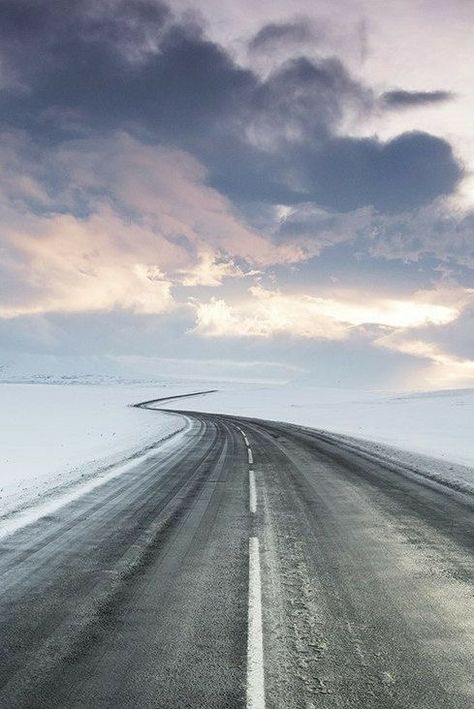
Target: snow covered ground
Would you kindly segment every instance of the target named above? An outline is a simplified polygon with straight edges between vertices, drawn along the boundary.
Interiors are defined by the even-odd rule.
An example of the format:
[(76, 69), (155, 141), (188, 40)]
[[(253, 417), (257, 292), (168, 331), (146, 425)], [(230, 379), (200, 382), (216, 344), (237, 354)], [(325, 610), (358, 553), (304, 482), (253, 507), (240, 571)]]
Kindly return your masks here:
[[(316, 388), (310, 386), (172, 381), (128, 384), (123, 382), (103, 384), (0, 383), (0, 519), (58, 496), (76, 494), (72, 490), (105, 480), (108, 475), (119, 474), (121, 467), (135, 456), (146, 453), (146, 449), (183, 428), (184, 424), (182, 417), (133, 408), (128, 405), (144, 400), (218, 387), (219, 391), (209, 395), (168, 403), (169, 408), (196, 410), (223, 413), (285, 421), (375, 442), (372, 446), (380, 455), (381, 445), (396, 446), (401, 451), (387, 450), (387, 454), (406, 460), (412, 467), (427, 470), (432, 477), (461, 481), (462, 487), (474, 488), (474, 389), (412, 394), (396, 394)], [(429, 456), (435, 460), (421, 459), (412, 453)]]
[[(460, 487), (474, 488), (474, 389), (456, 390), (403, 394), (306, 387), (292, 385), (268, 386), (229, 384), (216, 393), (203, 397), (170, 403), (169, 408), (200, 410), (284, 421), (358, 438), (400, 449), (387, 451), (391, 455), (410, 462), (412, 466), (425, 469), (432, 477), (460, 482)], [(435, 460), (419, 459), (420, 454)], [(405, 451), (419, 456), (406, 455)]]
[[(48, 494), (64, 494), (66, 489), (79, 482), (83, 484), (110, 474), (115, 467), (144, 452), (151, 446), (182, 428), (184, 424), (181, 417), (164, 414), (152, 415), (146, 411), (129, 407), (130, 402), (146, 397), (151, 390), (147, 387), (120, 385), (90, 385), (22, 384), (0, 383), (0, 518), (19, 508), (28, 507)], [(161, 387), (157, 391), (166, 396), (166, 390)]]

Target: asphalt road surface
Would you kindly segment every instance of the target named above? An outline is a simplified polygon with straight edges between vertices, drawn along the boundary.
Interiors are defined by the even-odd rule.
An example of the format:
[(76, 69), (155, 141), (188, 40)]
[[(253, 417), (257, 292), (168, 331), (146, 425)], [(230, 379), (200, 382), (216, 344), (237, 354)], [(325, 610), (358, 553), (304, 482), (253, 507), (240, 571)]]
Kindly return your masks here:
[(332, 441), (325, 436), (293, 426), (198, 413), (189, 415), (189, 428), (128, 471), (0, 542), (0, 707), (132, 707), (158, 709), (248, 707), (295, 708), (473, 708), (473, 505), (467, 496)]

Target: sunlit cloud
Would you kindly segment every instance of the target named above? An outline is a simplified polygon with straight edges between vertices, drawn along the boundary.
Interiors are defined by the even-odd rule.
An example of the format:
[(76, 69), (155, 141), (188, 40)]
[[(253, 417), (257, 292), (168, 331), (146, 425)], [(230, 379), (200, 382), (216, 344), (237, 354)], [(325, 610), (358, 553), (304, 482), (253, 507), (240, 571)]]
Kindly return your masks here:
[(224, 351), (235, 361), (274, 362), (327, 372), (338, 382), (342, 368), (377, 377), (386, 366), (387, 386), (424, 367), (433, 386), (471, 381), (474, 257), (474, 142), (467, 126), (474, 107), (470, 83), (472, 5), (458, 0), (447, 15), (441, 0), (431, 2), (429, 28), (423, 21), (427, 3), (402, 3), (398, 9), (371, 0), (295, 1), (289, 9), (288, 1), (210, 0), (195, 14), (189, 1), (158, 2), (154, 0), (43, 2), (40, 24), (29, 0), (0, 4), (2, 123), (0, 131), (0, 331), (7, 348), (44, 349), (137, 352), (146, 341), (150, 357), (172, 355), (217, 361)]
[[(183, 152), (144, 145), (123, 133), (98, 143), (93, 141), (74, 141), (46, 159), (43, 167), (21, 158), (13, 151), (8, 152), (11, 169), (0, 193), (0, 242), (2, 246), (4, 279), (8, 277), (15, 286), (0, 295), (0, 317), (50, 312), (83, 312), (121, 308), (140, 313), (161, 313), (174, 306), (170, 288), (177, 283), (191, 288), (200, 285), (216, 287), (228, 278), (241, 278), (258, 272), (258, 268), (271, 264), (296, 262), (307, 257), (305, 250), (293, 245), (275, 246), (268, 237), (249, 228), (235, 216), (228, 201), (205, 184), (205, 172), (198, 162)], [(43, 173), (51, 159), (57, 171), (70, 176), (52, 202), (45, 186)], [(16, 138), (17, 154), (26, 148), (20, 134)], [(249, 264), (245, 269), (236, 263), (236, 258)], [(55, 175), (52, 166), (50, 180)]]
[[(8, 237), (17, 254), (10, 265), (10, 272), (14, 273), (19, 287), (17, 292), (10, 291), (8, 298), (0, 302), (0, 316), (6, 317), (47, 312), (82, 312), (111, 309), (121, 307), (140, 313), (160, 313), (172, 305), (171, 286), (157, 264), (146, 256), (146, 234), (139, 226), (132, 227), (105, 207), (88, 219), (81, 220), (68, 215), (57, 215), (45, 218), (25, 220), (25, 231), (16, 229), (9, 231)], [(135, 239), (142, 247), (133, 249)]]
[(438, 388), (456, 386), (474, 386), (474, 360), (455, 356), (443, 350), (435, 344), (417, 339), (411, 339), (405, 334), (397, 334), (390, 336), (384, 337), (377, 340), (377, 345), (390, 349), (396, 352), (409, 355), (427, 361), (428, 363), (423, 373), (418, 373), (429, 385)]
[(346, 298), (316, 297), (306, 295), (288, 294), (264, 289), (259, 285), (249, 289), (250, 299), (232, 305), (221, 299), (213, 299), (206, 303), (195, 303), (196, 313), (196, 331), (203, 335), (217, 337), (270, 337), (277, 334), (286, 333), (297, 337), (335, 340), (347, 338), (352, 328), (364, 325), (374, 325), (390, 328), (414, 328), (429, 323), (439, 325), (446, 324), (456, 319), (460, 313), (456, 308), (423, 301), (424, 293), (418, 300), (365, 299), (361, 295), (359, 303), (350, 298), (354, 294), (347, 294)]
[(242, 278), (257, 275), (261, 272), (257, 270), (251, 270), (245, 271), (231, 259), (222, 258), (217, 255), (210, 252), (207, 252), (200, 255), (198, 263), (190, 268), (179, 270), (176, 275), (178, 283), (185, 287), (193, 287), (200, 286), (217, 287), (222, 285), (224, 280), (230, 278)]
[(313, 304), (304, 300), (292, 301), (282, 296), (276, 295), (272, 297), (242, 306), (231, 306), (222, 299), (213, 298), (209, 303), (196, 303), (196, 332), (210, 337), (270, 337), (277, 334), (290, 334), (302, 337), (337, 340), (345, 337), (345, 327), (321, 314)]

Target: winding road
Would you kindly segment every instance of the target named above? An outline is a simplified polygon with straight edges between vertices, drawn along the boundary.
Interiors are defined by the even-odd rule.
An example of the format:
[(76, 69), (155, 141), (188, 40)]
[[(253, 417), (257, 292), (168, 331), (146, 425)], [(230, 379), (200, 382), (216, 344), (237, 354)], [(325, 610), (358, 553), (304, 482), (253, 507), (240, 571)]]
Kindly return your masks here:
[(473, 671), (473, 499), (313, 431), (286, 424), (187, 412), (188, 428), (117, 477), (1, 541), (0, 554), (0, 707), (47, 707), (231, 708), (327, 708), (396, 709), (471, 708), (474, 704)]

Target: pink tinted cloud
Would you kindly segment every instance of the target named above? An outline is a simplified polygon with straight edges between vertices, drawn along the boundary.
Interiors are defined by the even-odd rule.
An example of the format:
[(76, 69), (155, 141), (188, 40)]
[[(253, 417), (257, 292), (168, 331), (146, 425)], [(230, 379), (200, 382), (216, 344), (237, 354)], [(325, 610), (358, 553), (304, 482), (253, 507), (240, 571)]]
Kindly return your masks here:
[(18, 135), (8, 149), (8, 176), (0, 197), (3, 274), (10, 287), (0, 302), (0, 314), (5, 317), (50, 311), (71, 312), (124, 308), (143, 313), (159, 313), (174, 307), (172, 284), (178, 282), (188, 286), (218, 284), (228, 277), (243, 277), (244, 273), (234, 262), (239, 259), (258, 269), (276, 263), (291, 263), (307, 257), (305, 247), (289, 245), (274, 246), (268, 237), (249, 228), (233, 211), (227, 200), (205, 184), (205, 172), (198, 162), (182, 151), (145, 145), (123, 133), (102, 141), (80, 140), (45, 155), (42, 165), (35, 161), (33, 147)]

